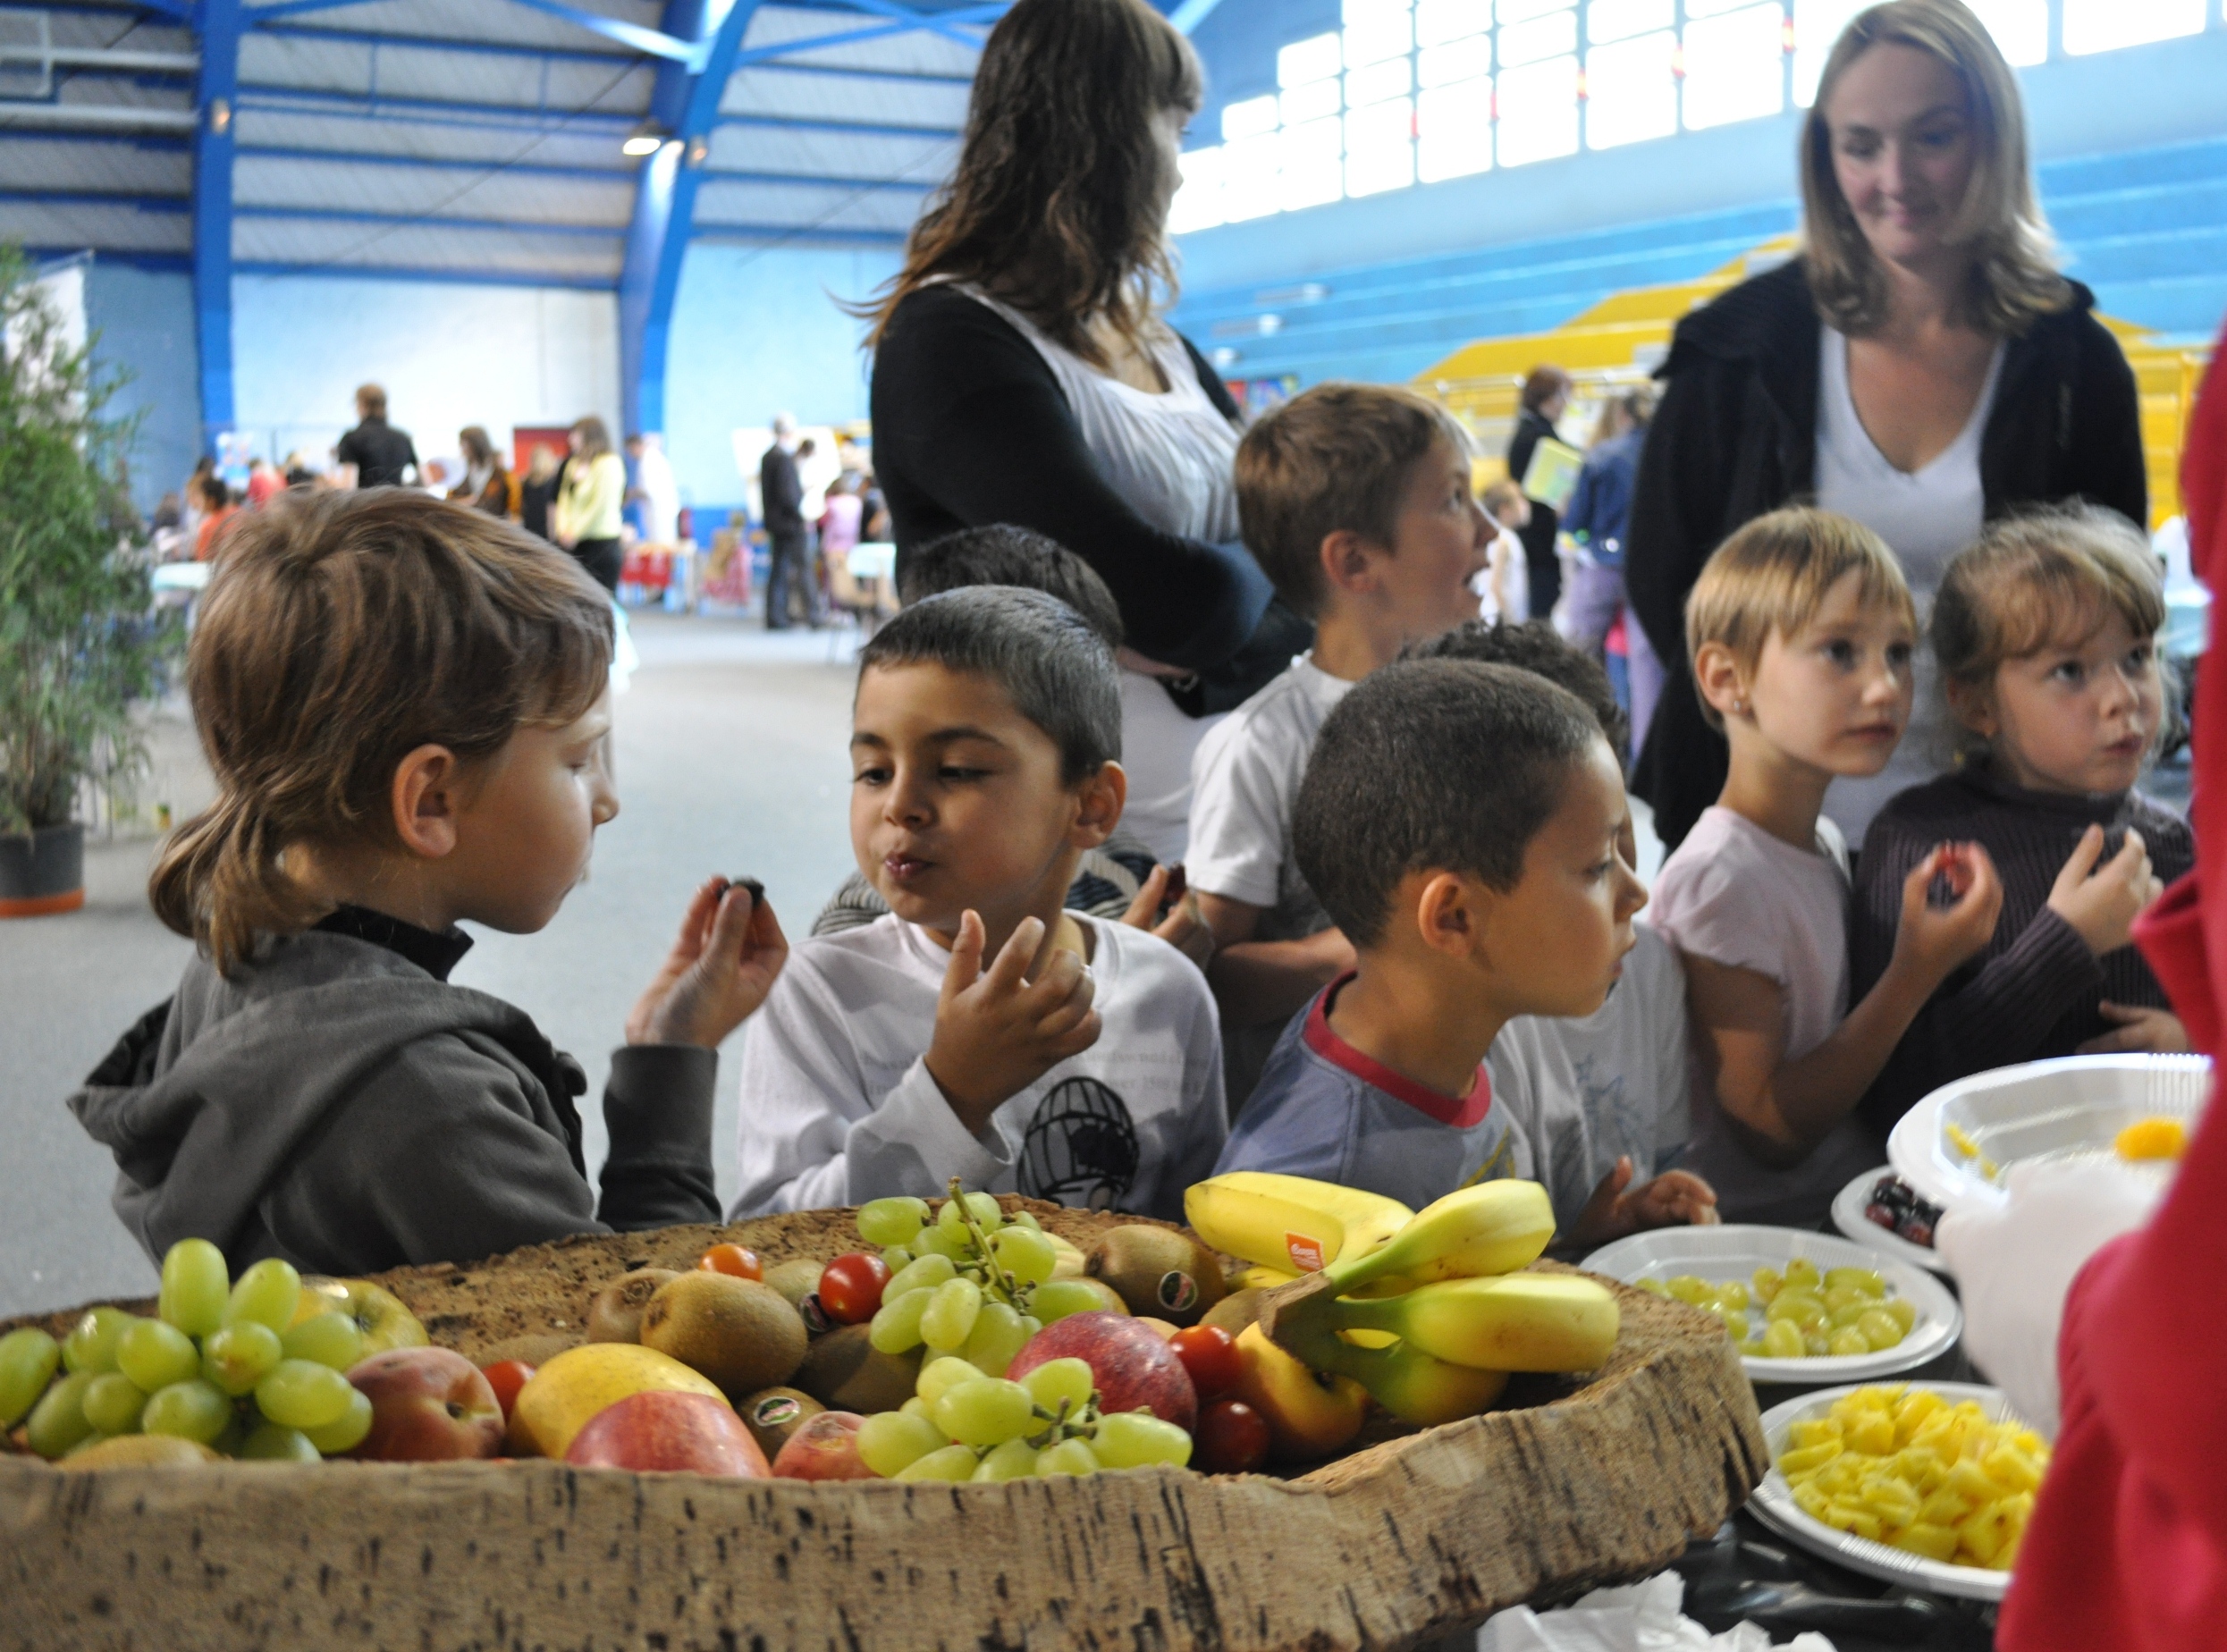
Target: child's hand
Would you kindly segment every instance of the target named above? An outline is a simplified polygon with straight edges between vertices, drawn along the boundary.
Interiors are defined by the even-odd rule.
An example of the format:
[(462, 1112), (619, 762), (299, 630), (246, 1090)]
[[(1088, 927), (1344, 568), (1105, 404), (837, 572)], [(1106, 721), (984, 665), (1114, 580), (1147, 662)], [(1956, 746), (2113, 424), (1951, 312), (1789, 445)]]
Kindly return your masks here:
[(771, 906), (757, 900), (748, 887), (717, 877), (706, 882), (693, 897), (671, 952), (628, 1017), (626, 1034), (628, 1044), (689, 1044), (713, 1049), (763, 1002), (788, 957), (788, 944)]
[[(1928, 992), (1992, 939), (2003, 899), (1999, 876), (1984, 847), (1976, 843), (1938, 845), (1905, 877), (1902, 913), (1890, 966), (1918, 974), (1928, 984)], [(1930, 898), (1936, 880), (1944, 881), (1952, 898), (1950, 905), (1936, 907)]]
[(1715, 1225), (1719, 1221), (1715, 1192), (1704, 1180), (1686, 1171), (1668, 1171), (1635, 1188), (1630, 1185), (1635, 1172), (1630, 1157), (1624, 1156), (1597, 1186), (1585, 1209), (1573, 1225), (1567, 1243), (1590, 1249), (1640, 1231), (1680, 1225)]
[(2162, 893), (2163, 884), (2155, 875), (2141, 834), (2130, 828), (2119, 853), (2100, 868), (2096, 867), (2105, 839), (2102, 826), (2089, 824), (2055, 881), (2046, 905), (2067, 922), (2098, 956), (2128, 945), (2132, 921)]
[(2084, 1055), (2135, 1051), (2155, 1053), (2187, 1053), (2191, 1049), (2184, 1024), (2168, 1010), (2138, 1006), (2122, 1006), (2105, 999), (2098, 1007), (2103, 1017), (2115, 1024), (2115, 1029), (2079, 1044), (2076, 1053)]
[(1057, 949), (1036, 981), (1025, 981), (1024, 973), (1043, 942), (1044, 924), (1033, 916), (1022, 921), (985, 974), (981, 965), (986, 938), (980, 916), (971, 909), (964, 914), (941, 990), (933, 1036), (924, 1063), (969, 1134), (979, 1134), (997, 1108), (1059, 1062), (1089, 1049), (1099, 1038), (1101, 1021), (1092, 1007), (1095, 984), (1079, 957), (1066, 949)]
[(1186, 890), (1168, 910), (1165, 919), (1159, 917), (1171, 874), (1171, 868), (1165, 864), (1155, 866), (1120, 920), (1124, 924), (1150, 931), (1177, 948), (1202, 969), (1214, 951), (1214, 937), (1199, 909), (1195, 898)]

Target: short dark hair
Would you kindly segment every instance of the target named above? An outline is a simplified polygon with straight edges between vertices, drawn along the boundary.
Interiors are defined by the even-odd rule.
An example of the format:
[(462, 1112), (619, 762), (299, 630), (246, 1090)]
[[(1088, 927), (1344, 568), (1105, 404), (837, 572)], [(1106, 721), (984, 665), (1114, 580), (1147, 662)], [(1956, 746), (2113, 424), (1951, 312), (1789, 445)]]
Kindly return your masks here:
[(1110, 647), (1077, 611), (1045, 592), (1006, 586), (969, 586), (925, 598), (904, 609), (873, 636), (859, 653), (860, 678), (869, 670), (925, 663), (985, 677), (1004, 691), (1018, 712), (1050, 737), (1060, 750), (1062, 783), (1075, 785), (1121, 754), (1121, 716), (1118, 681)]
[(1442, 870), (1472, 874), (1496, 889), (1511, 889), (1520, 881), (1529, 844), (1559, 806), (1570, 771), (1602, 736), (1598, 721), (1576, 696), (1528, 670), (1459, 660), (1421, 660), (1393, 663), (1362, 680), (1331, 712), (1320, 729), (1295, 807), (1292, 840), (1298, 867), (1329, 915), (1357, 948), (1382, 940), (1396, 885), (1411, 871)]
[(1471, 620), (1439, 636), (1410, 645), (1401, 657), (1410, 659), (1453, 659), (1509, 666), (1534, 672), (1576, 695), (1592, 712), (1613, 750), (1622, 754), (1627, 747), (1630, 730), (1627, 715), (1617, 702), (1604, 667), (1563, 637), (1549, 620), (1540, 619), (1520, 622)]
[(981, 586), (1018, 586), (1047, 592), (1073, 608), (1114, 649), (1121, 645), (1125, 635), (1118, 603), (1101, 577), (1082, 558), (1043, 534), (1014, 525), (996, 524), (950, 532), (901, 555), (897, 577), (900, 601), (907, 606), (946, 591)]

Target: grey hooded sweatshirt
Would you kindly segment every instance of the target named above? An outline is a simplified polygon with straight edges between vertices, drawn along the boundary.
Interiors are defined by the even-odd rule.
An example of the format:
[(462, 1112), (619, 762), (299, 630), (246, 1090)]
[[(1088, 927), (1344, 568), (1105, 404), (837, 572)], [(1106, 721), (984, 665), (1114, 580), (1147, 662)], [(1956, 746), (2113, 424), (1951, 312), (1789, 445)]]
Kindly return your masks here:
[(586, 1086), (579, 1066), (553, 1049), (522, 1010), (444, 979), (470, 942), (346, 907), (313, 931), (268, 940), (228, 980), (203, 957), (189, 965), (177, 993), (133, 1026), (68, 1104), (90, 1135), (113, 1150), (120, 1170), (112, 1204), (152, 1260), (189, 1235), (218, 1243), (235, 1273), (263, 1257), (282, 1257), (306, 1271), (356, 1276), (406, 1264), (468, 1261), (558, 1236), (720, 1220), (710, 1150), (716, 1051), (688, 1046), (628, 1046), (615, 1052), (603, 1104), (610, 1140), (599, 1206), (585, 1173), (576, 1098)]

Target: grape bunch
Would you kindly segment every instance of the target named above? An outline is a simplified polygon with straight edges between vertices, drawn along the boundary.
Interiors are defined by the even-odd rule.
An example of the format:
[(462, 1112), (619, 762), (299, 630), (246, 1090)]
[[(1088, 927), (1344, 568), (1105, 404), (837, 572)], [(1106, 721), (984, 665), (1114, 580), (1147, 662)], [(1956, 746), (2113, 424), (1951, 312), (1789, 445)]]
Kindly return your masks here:
[(869, 1201), (857, 1213), (860, 1237), (879, 1247), (890, 1273), (871, 1321), (870, 1339), (875, 1349), (896, 1355), (926, 1345), (936, 1355), (957, 1355), (990, 1377), (1001, 1378), (1016, 1354), (1045, 1325), (1075, 1313), (1102, 1308), (1105, 1301), (1090, 1284), (1053, 1277), (1059, 1262), (1059, 1247), (1030, 1213), (1022, 1210), (1008, 1221), (992, 1194), (960, 1193), (955, 1181), (952, 1194), (932, 1216), (928, 1201), (914, 1197), (888, 1197)]
[(1076, 1357), (1049, 1360), (1016, 1381), (990, 1375), (966, 1359), (948, 1355), (929, 1360), (920, 1373), (915, 1395), (898, 1410), (867, 1416), (857, 1433), (857, 1455), (878, 1476), (903, 1480), (1000, 1481), (1158, 1464), (1187, 1467), (1194, 1445), (1189, 1432), (1143, 1410), (1109, 1413), (1100, 1411), (1091, 1365)]
[(43, 1330), (24, 1328), (0, 1338), (0, 1429), (23, 1420), (30, 1449), (49, 1461), (125, 1434), (168, 1435), (195, 1441), (228, 1456), (308, 1462), (357, 1446), (373, 1425), (372, 1403), (344, 1375), (362, 1353), (362, 1332), (354, 1318), (339, 1308), (302, 1317), (303, 1282), (292, 1265), (274, 1258), (253, 1264), (233, 1282), (221, 1250), (206, 1240), (186, 1239), (172, 1246), (163, 1264), (157, 1318), (145, 1318), (109, 1305), (89, 1310), (60, 1344)]

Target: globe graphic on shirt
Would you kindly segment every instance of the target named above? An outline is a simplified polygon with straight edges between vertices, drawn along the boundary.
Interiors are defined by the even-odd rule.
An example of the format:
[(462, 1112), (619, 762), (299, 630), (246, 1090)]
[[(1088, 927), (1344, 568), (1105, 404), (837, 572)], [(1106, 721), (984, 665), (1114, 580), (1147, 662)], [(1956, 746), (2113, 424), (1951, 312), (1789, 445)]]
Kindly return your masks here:
[(1141, 1158), (1133, 1118), (1122, 1097), (1101, 1080), (1076, 1075), (1056, 1084), (1038, 1107), (1025, 1134), (1018, 1190), (1025, 1195), (1077, 1208), (1105, 1210), (1117, 1206), (1131, 1189)]

